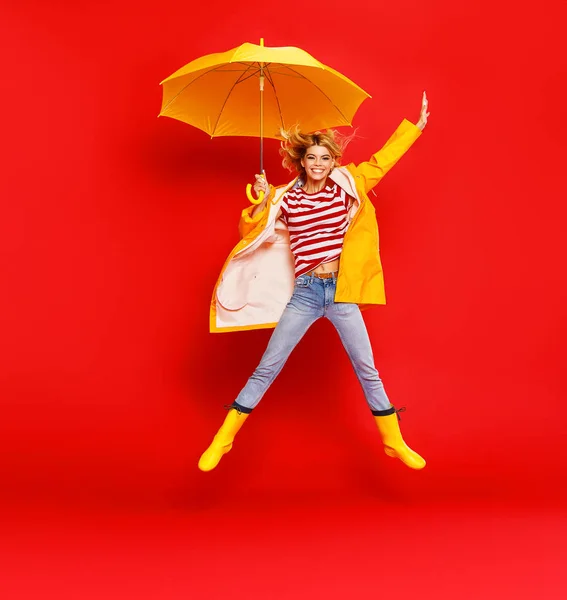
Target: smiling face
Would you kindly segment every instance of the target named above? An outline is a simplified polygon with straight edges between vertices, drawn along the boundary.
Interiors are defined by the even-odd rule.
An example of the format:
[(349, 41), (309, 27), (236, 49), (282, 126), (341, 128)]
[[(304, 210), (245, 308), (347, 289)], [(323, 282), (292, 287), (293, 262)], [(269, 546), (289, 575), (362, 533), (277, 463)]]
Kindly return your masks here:
[(306, 173), (307, 179), (312, 181), (314, 183), (324, 181), (331, 171), (334, 165), (334, 158), (328, 148), (324, 146), (315, 145), (308, 148), (307, 149), (301, 163)]

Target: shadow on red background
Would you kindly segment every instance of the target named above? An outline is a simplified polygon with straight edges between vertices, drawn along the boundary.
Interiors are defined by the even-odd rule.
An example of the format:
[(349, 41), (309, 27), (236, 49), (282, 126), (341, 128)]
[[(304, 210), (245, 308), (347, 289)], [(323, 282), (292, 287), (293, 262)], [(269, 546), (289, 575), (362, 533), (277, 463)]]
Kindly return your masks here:
[[(309, 515), (318, 506), (415, 509), (414, 517), (436, 506), (500, 506), (503, 510), (561, 508), (565, 500), (565, 404), (560, 392), (565, 336), (564, 220), (565, 54), (558, 26), (565, 14), (558, 1), (528, 13), (512, 3), (421, 3), (292, 5), (284, 19), (279, 5), (256, 2), (207, 4), (208, 19), (186, 3), (158, 7), (120, 0), (112, 3), (25, 2), (8, 6), (1, 27), (3, 43), (2, 278), (0, 321), (3, 349), (0, 394), (2, 400), (0, 477), (4, 502), (21, 507), (101, 507), (125, 510), (179, 510), (202, 516), (218, 510), (242, 515), (261, 508), (271, 516), (303, 506)], [(270, 335), (268, 331), (215, 335), (208, 334), (209, 296), (223, 261), (237, 239), (237, 215), (245, 203), (243, 188), (257, 170), (258, 142), (253, 139), (213, 139), (179, 122), (158, 118), (161, 79), (198, 55), (227, 49), (264, 36), (267, 45), (296, 45), (347, 75), (372, 94), (355, 117), (359, 138), (348, 150), (346, 161), (363, 161), (383, 143), (404, 116), (416, 122), (422, 89), (428, 91), (432, 115), (424, 135), (375, 191), (389, 305), (365, 312), (378, 366), (394, 403), (408, 406), (402, 424), (407, 440), (429, 460), (425, 472), (413, 473), (383, 456), (372, 421), (336, 333), (328, 323), (317, 323), (307, 335), (217, 471), (203, 476), (195, 463), (224, 416), (222, 405), (231, 402), (256, 364)], [(278, 163), (277, 143), (267, 143), (266, 172), (275, 185), (289, 179)], [(338, 521), (347, 524), (351, 510), (337, 508)]]

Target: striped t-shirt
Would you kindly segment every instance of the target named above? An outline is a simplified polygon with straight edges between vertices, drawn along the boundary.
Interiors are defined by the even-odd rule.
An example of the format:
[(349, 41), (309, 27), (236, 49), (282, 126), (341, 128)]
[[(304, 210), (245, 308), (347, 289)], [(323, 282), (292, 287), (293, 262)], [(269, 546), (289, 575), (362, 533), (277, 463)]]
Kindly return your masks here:
[(320, 192), (308, 194), (300, 187), (293, 188), (286, 193), (280, 206), (283, 221), (287, 225), (290, 236), (290, 246), (295, 259), (295, 277), (299, 276), (314, 269), (320, 265), (337, 259), (341, 254), (345, 233), (348, 225), (347, 216), (351, 197), (335, 183), (330, 182)]

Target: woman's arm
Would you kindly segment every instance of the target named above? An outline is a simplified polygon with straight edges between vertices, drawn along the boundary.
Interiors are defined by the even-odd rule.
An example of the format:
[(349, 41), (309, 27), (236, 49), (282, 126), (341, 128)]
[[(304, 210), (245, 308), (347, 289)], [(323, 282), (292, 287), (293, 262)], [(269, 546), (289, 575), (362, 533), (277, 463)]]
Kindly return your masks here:
[[(268, 199), (271, 191), (271, 187), (268, 183), (264, 171), (263, 175), (255, 175), (256, 180), (253, 186), (253, 188), (258, 197), (260, 192), (264, 192), (264, 198), (262, 202), (258, 205), (256, 205), (251, 214), (252, 218), (253, 217), (258, 214), (263, 212), (267, 204)], [(280, 218), (281, 214), (281, 210), (279, 210), (277, 215), (276, 220)]]
[[(267, 206), (268, 199), (271, 195), (272, 190), (265, 177), (265, 172), (264, 175), (255, 175), (256, 180), (253, 186), (254, 191), (257, 197), (260, 191), (264, 191), (264, 199), (259, 205), (251, 205), (242, 211), (241, 218), (239, 224), (239, 229), (240, 237), (242, 238), (252, 231), (262, 219)], [(281, 215), (281, 209), (276, 218), (279, 219)]]
[(373, 155), (369, 161), (362, 163), (352, 168), (353, 173), (357, 179), (362, 179), (364, 183), (364, 187), (366, 192), (370, 191), (400, 159), (420, 136), (429, 116), (428, 107), (428, 102), (424, 91), (421, 109), (420, 119), (416, 125), (405, 119), (386, 143), (378, 152)]

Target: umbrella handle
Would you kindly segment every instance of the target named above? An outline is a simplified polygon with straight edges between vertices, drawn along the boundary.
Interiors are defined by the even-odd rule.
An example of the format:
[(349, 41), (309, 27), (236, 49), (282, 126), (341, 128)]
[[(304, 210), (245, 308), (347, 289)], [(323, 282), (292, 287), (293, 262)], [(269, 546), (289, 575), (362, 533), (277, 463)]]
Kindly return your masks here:
[(264, 192), (260, 191), (257, 199), (254, 198), (252, 194), (252, 184), (247, 184), (246, 189), (246, 194), (248, 199), (252, 204), (256, 205), (261, 204), (264, 198)]

